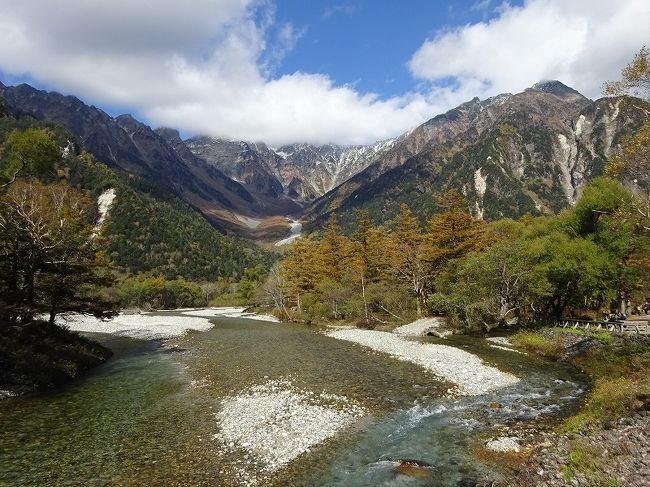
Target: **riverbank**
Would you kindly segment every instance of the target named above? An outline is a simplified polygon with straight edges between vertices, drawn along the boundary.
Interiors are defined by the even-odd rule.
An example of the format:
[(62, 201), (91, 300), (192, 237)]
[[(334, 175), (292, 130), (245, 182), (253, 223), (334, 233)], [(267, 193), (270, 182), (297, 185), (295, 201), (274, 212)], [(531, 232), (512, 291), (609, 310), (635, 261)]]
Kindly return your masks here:
[(92, 316), (73, 313), (57, 316), (56, 326), (47, 326), (46, 322), (36, 321), (31, 325), (6, 327), (0, 335), (0, 400), (55, 387), (70, 381), (84, 372), (105, 362), (112, 354), (110, 350), (78, 333), (103, 333), (143, 340), (166, 340), (182, 336), (189, 331), (207, 331), (215, 325), (209, 320), (219, 318), (241, 318), (268, 321), (278, 321), (276, 317), (248, 312), (244, 307), (225, 307), (223, 308), (179, 309), (170, 312), (121, 314), (109, 320), (101, 320)]
[(246, 307), (212, 307), (208, 308), (202, 308), (198, 309), (182, 310), (182, 315), (195, 316), (209, 318), (242, 318), (262, 321), (277, 322), (281, 321), (278, 318), (270, 314), (252, 312)]
[(605, 332), (590, 332), (568, 329), (543, 329), (535, 332), (522, 332), (512, 337), (512, 343), (550, 359), (568, 362), (585, 373), (592, 381), (592, 388), (578, 413), (568, 418), (553, 431), (544, 433), (536, 444), (532, 445), (532, 452), (510, 481), (498, 485), (507, 486), (650, 486), (650, 374), (650, 341), (649, 337), (615, 335)]
[(93, 341), (58, 326), (49, 326), (46, 322), (35, 321), (23, 326), (4, 326), (0, 338), (0, 400), (39, 390), (55, 387), (72, 380), (87, 371), (105, 362), (113, 354), (110, 350)]

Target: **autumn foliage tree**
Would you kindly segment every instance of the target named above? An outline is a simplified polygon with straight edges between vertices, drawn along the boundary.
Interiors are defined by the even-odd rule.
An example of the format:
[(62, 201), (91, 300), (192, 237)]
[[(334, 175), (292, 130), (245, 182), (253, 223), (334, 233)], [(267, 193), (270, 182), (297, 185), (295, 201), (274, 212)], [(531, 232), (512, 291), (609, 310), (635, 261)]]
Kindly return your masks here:
[(634, 106), (645, 114), (645, 120), (643, 124), (635, 135), (624, 140), (619, 148), (610, 158), (606, 169), (608, 174), (628, 182), (634, 191), (637, 198), (633, 206), (634, 210), (641, 219), (641, 224), (646, 232), (650, 232), (650, 104), (646, 102), (650, 101), (650, 49), (643, 47), (628, 66), (622, 70), (622, 80), (606, 83), (603, 90), (606, 95), (614, 95), (633, 94), (643, 99), (646, 103), (635, 103)]
[(102, 316), (110, 315), (113, 311), (114, 304), (103, 298), (102, 289), (112, 281), (106, 270), (100, 247), (100, 240), (91, 224), (91, 207), (88, 200), (64, 184), (45, 185), (35, 180), (24, 181), (16, 180), (0, 197), (0, 321), (12, 323), (28, 323), (38, 314), (45, 313), (52, 325), (58, 314), (64, 311), (74, 311)]

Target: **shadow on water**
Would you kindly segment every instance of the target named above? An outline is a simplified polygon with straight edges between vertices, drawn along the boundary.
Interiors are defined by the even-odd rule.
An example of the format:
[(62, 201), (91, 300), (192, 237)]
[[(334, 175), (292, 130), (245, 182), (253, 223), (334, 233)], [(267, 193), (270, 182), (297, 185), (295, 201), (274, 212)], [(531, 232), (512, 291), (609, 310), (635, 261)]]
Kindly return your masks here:
[[(305, 327), (235, 319), (219, 319), (213, 329), (174, 340), (180, 351), (172, 354), (155, 343), (102, 335), (95, 337), (115, 351), (115, 357), (82, 380), (56, 392), (0, 402), (0, 485), (238, 485), (222, 471), (225, 459), (212, 435), (217, 434), (215, 416), (221, 398), (272, 379), (289, 378), (298, 389), (344, 395), (361, 403), (370, 413), (349, 431), (301, 456), (274, 479), (273, 485), (375, 486), (380, 485), (456, 485), (461, 479), (481, 474), (487, 469), (470, 455), (478, 440), (501, 426), (545, 416), (556, 417), (574, 408), (580, 393), (580, 380), (570, 370), (529, 357), (488, 347), (484, 342), (469, 338), (455, 338), (453, 343), (525, 379), (514, 387), (486, 396), (452, 399), (442, 397), (448, 387), (416, 366), (323, 335)], [(431, 464), (430, 474), (413, 477), (395, 473), (396, 460), (411, 458)]]

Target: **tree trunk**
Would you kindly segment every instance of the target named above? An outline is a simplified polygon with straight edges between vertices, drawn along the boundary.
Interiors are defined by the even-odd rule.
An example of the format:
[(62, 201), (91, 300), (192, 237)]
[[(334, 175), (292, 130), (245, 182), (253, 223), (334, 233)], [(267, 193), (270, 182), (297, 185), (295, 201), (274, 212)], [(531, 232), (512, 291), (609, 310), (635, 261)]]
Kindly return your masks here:
[(362, 290), (362, 294), (364, 305), (365, 319), (366, 323), (369, 323), (369, 315), (368, 308), (365, 291), (365, 281), (364, 276), (362, 273), (361, 280)]
[(51, 327), (55, 325), (55, 319), (57, 315), (56, 309), (53, 305), (50, 310), (49, 316), (48, 325), (49, 326)]

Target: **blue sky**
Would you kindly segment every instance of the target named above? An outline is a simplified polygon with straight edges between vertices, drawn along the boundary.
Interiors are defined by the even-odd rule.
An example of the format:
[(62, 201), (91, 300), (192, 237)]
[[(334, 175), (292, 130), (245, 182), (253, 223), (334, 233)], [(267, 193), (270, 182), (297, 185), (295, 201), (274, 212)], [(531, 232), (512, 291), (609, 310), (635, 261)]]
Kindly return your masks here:
[(327, 74), (339, 84), (353, 84), (358, 90), (378, 93), (385, 97), (396, 96), (416, 88), (416, 82), (407, 67), (408, 61), (425, 39), (434, 37), (439, 31), (491, 18), (496, 14), (489, 3), (480, 4), (474, 0), (453, 2), (414, 0), (403, 2), (392, 0), (341, 2), (321, 2), (298, 0), (286, 0), (277, 3), (277, 18), (281, 23), (290, 22), (305, 31), (296, 46), (286, 57), (277, 71), (285, 73), (300, 71)]
[(153, 126), (173, 126), (186, 135), (204, 134), (235, 139), (263, 141), (276, 146), (293, 142), (359, 144), (394, 137), (444, 111), (477, 96), (481, 99), (505, 92), (517, 93), (542, 79), (558, 79), (595, 99), (603, 82), (616, 78), (642, 45), (650, 45), (649, 0), (526, 0), (408, 1), (202, 0), (183, 2), (172, 0), (71, 0), (56, 3), (49, 0), (0, 0), (0, 80), (9, 85), (25, 81), (37, 87), (74, 95), (115, 115), (128, 111)]

